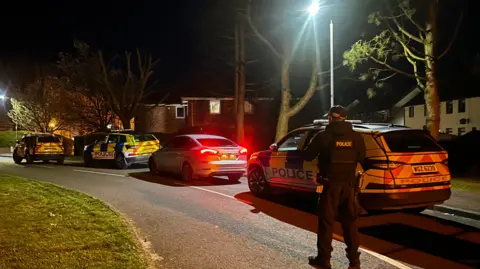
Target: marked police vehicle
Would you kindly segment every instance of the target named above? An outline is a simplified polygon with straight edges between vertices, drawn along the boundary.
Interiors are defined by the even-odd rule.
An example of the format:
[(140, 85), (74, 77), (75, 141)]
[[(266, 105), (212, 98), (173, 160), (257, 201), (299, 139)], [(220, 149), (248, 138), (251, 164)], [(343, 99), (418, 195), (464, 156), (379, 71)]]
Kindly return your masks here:
[(126, 130), (128, 131), (114, 131), (101, 135), (102, 139), (95, 141), (95, 143), (91, 145), (85, 146), (84, 153), (84, 160), (85, 166), (89, 167), (99, 162), (114, 162), (116, 167), (119, 169), (124, 169), (135, 163), (147, 163), (151, 154), (159, 149), (159, 141), (153, 134), (145, 134)]
[(23, 159), (26, 159), (26, 162), (30, 164), (35, 161), (39, 161), (48, 162), (52, 160), (56, 161), (59, 164), (63, 164), (65, 159), (64, 148), (62, 142), (62, 138), (53, 134), (47, 133), (29, 133), (22, 136), (21, 140), (17, 142), (16, 146), (13, 153), (13, 158), (14, 162), (18, 164), (22, 162)]
[[(423, 211), (426, 207), (442, 203), (451, 196), (450, 173), (448, 166), (448, 154), (425, 130), (413, 129), (403, 126), (381, 123), (363, 123), (359, 121), (350, 121), (353, 125), (354, 130), (362, 134), (366, 145), (366, 161), (363, 170), (359, 165), (358, 170), (363, 172), (360, 181), (360, 188), (359, 201), (366, 210), (396, 210), (403, 209), (415, 212)], [(252, 154), (247, 165), (249, 188), (254, 195), (263, 196), (269, 195), (273, 187), (287, 188), (314, 193), (316, 189), (317, 160), (311, 161), (304, 161), (302, 152), (308, 145), (316, 133), (324, 129), (327, 121), (323, 120), (315, 120), (313, 124), (307, 125), (292, 131), (279, 141), (271, 145), (268, 151), (257, 152)]]

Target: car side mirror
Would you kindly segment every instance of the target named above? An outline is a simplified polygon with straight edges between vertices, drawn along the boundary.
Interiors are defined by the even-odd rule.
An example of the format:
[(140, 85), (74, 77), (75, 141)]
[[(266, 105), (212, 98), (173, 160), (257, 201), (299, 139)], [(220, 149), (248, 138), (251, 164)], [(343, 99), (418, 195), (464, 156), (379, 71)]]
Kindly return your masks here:
[(275, 142), (274, 144), (270, 145), (269, 149), (273, 152), (278, 151), (278, 146)]

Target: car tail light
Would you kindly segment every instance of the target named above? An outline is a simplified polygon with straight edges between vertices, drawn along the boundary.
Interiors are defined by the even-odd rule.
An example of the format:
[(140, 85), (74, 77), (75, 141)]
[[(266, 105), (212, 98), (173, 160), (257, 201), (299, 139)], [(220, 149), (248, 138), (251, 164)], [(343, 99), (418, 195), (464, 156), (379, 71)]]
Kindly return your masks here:
[(366, 160), (365, 165), (366, 166), (364, 170), (373, 169), (392, 170), (397, 168), (402, 165), (404, 165), (405, 164), (401, 162), (397, 162), (382, 160), (373, 160), (369, 159), (371, 160)]
[(248, 152), (249, 151), (245, 148), (243, 148), (238, 152), (242, 155), (246, 155)]
[(218, 151), (214, 149), (204, 149), (200, 150), (200, 153), (206, 155), (217, 155), (218, 153)]

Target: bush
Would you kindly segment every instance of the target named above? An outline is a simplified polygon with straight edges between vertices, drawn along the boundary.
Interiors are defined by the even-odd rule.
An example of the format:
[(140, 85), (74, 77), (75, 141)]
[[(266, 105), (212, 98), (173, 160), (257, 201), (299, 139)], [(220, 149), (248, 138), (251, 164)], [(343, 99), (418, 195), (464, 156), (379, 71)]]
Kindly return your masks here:
[[(14, 131), (0, 131), (0, 147), (6, 147), (15, 146), (16, 138), (16, 132)], [(28, 132), (26, 131), (18, 131), (18, 139), (20, 139), (24, 133)]]

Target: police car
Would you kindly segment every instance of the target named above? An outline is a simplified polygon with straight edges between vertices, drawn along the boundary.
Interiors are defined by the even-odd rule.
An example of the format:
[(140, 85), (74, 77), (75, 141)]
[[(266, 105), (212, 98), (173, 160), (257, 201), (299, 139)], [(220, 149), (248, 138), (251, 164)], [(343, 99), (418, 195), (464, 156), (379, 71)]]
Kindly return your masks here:
[(36, 161), (40, 161), (40, 160), (44, 162), (55, 161), (59, 164), (63, 164), (65, 158), (64, 149), (61, 137), (48, 133), (29, 133), (22, 136), (21, 140), (17, 142), (16, 146), (13, 152), (13, 158), (14, 162), (18, 164), (22, 162), (23, 159), (26, 159), (26, 162), (30, 164)]
[(93, 166), (95, 163), (113, 161), (118, 169), (124, 169), (135, 163), (147, 163), (151, 154), (159, 149), (159, 141), (153, 134), (145, 134), (132, 131), (113, 131), (110, 133), (105, 133), (102, 139), (95, 141), (95, 143), (91, 145), (85, 146), (84, 153), (84, 162), (87, 167)]
[[(426, 207), (442, 203), (450, 198), (450, 172), (448, 168), (448, 154), (429, 134), (422, 130), (397, 125), (380, 123), (363, 123), (359, 121), (351, 121), (354, 130), (362, 134), (366, 147), (366, 161), (363, 170), (359, 165), (357, 169), (363, 173), (360, 180), (360, 191), (359, 199), (362, 206), (368, 210), (395, 210), (404, 209), (415, 212), (423, 211)], [(269, 150), (252, 154), (247, 165), (248, 182), (250, 190), (254, 195), (262, 197), (270, 194), (273, 187), (287, 188), (308, 192), (316, 192), (315, 177), (318, 171), (317, 160), (311, 161), (305, 161), (302, 153), (316, 134), (325, 128), (327, 121), (315, 119), (314, 123), (292, 131), (279, 141), (271, 145)]]

